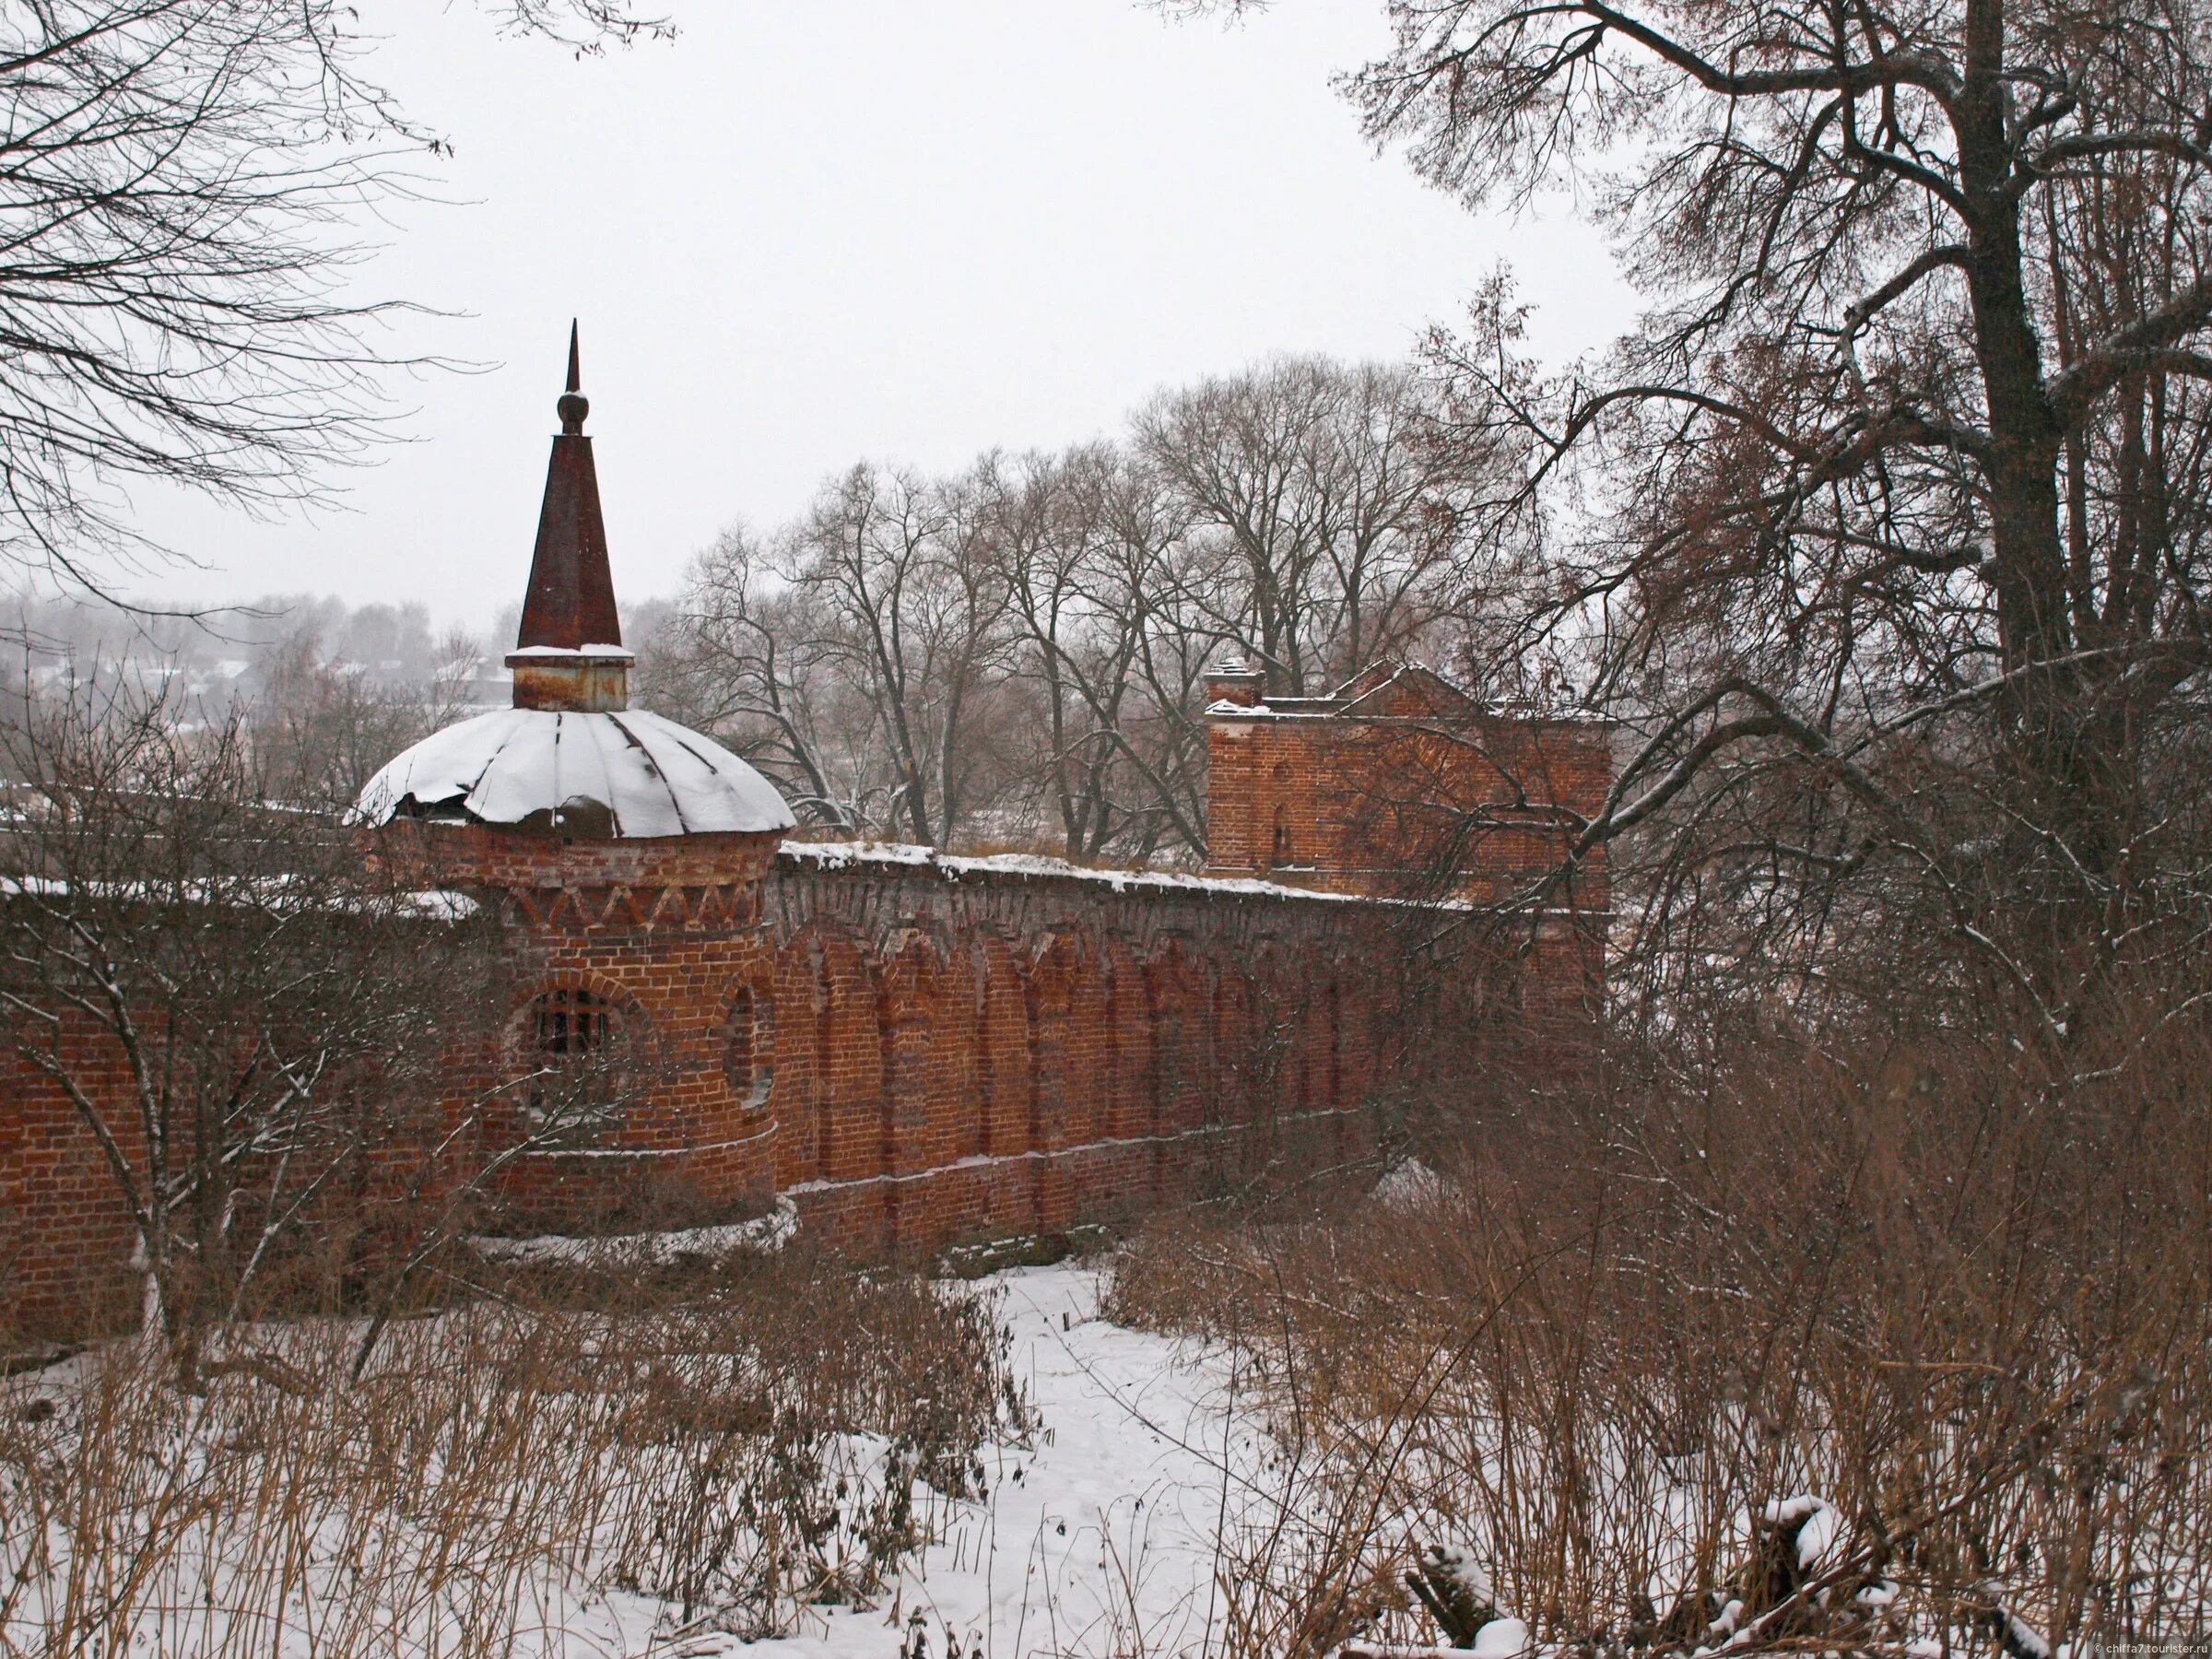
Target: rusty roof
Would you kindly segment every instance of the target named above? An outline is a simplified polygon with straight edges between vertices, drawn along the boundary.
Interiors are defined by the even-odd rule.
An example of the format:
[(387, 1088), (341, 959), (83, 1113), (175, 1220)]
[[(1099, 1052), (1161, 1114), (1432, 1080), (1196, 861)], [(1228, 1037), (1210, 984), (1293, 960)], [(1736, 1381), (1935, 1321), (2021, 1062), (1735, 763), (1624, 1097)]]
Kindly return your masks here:
[(588, 645), (619, 646), (620, 634), (591, 441), (582, 429), (590, 406), (582, 393), (577, 327), (572, 320), (566, 389), (557, 404), (562, 431), (554, 437), (532, 567), (517, 641), (518, 648), (579, 649)]

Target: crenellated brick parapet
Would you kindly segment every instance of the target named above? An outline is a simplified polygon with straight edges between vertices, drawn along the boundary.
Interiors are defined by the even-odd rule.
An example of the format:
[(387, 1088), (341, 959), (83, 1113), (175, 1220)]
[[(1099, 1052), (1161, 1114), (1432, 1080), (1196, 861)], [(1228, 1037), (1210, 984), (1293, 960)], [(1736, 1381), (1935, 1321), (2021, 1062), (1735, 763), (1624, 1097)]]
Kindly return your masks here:
[(372, 865), (386, 862), (423, 887), (444, 886), (516, 893), (623, 894), (641, 923), (644, 914), (687, 893), (726, 892), (756, 886), (775, 864), (783, 839), (780, 833), (697, 833), (665, 837), (592, 839), (488, 824), (396, 818), (365, 837), (362, 850)]

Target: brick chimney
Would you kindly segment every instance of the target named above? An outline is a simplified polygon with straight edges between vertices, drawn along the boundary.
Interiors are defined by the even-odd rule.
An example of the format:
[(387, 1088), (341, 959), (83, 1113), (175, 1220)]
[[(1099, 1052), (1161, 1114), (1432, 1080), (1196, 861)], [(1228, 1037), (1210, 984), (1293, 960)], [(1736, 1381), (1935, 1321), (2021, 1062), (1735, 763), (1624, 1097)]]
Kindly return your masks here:
[(617, 712), (628, 708), (627, 679), (633, 654), (622, 647), (590, 438), (582, 431), (590, 406), (581, 392), (578, 334), (572, 321), (565, 392), (557, 404), (562, 431), (554, 437), (535, 547), (515, 651), (505, 659), (513, 675), (513, 703), (516, 708), (579, 712)]
[(1218, 664), (1206, 674), (1205, 682), (1207, 706), (1227, 702), (1243, 707), (1255, 707), (1261, 702), (1265, 680), (1263, 672), (1237, 660), (1230, 659)]

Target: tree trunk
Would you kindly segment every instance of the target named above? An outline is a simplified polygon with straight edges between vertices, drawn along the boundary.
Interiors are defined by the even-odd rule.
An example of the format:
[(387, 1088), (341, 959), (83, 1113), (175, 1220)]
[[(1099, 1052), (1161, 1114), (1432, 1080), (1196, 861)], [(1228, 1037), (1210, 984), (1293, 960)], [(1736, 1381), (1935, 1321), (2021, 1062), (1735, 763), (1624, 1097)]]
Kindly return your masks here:
[[(2118, 846), (2110, 818), (2125, 757), (2105, 752), (2086, 703), (2091, 679), (2076, 667), (2047, 667), (2074, 650), (2066, 558), (2059, 513), (2063, 434), (2046, 392), (2041, 349), (2025, 289), (2018, 203), (2011, 189), (2015, 148), (2007, 132), (2011, 96), (2006, 79), (2006, 22), (2003, 0), (1968, 0), (1963, 85), (1956, 115), (1962, 190), (1966, 198), (1970, 255), (1966, 273), (1989, 422), (1991, 572), (2005, 672), (2020, 676), (2010, 700), (2010, 734), (2033, 828), (2054, 836), (2091, 875), (2106, 874)], [(2072, 930), (2054, 916), (2061, 935)]]

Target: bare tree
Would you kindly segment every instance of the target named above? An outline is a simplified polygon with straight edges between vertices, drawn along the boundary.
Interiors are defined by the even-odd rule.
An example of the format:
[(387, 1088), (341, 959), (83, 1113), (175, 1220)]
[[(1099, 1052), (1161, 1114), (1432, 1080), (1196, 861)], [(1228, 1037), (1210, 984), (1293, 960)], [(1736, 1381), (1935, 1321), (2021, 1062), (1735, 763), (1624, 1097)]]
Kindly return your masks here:
[(1054, 458), (1029, 457), (1010, 469), (988, 463), (983, 470), (997, 504), (991, 546), (1006, 571), (1012, 614), (1023, 646), (1017, 662), (1042, 701), (1044, 746), (1037, 771), (1048, 780), (1070, 855), (1093, 858), (1112, 846), (1140, 859), (1166, 847), (1203, 856), (1206, 743), (1201, 705), (1205, 668), (1234, 642), (1215, 619), (1216, 554), (1191, 536), (1190, 512), (1159, 468), (1112, 445), (1093, 444)]
[(822, 596), (847, 622), (845, 654), (855, 680), (865, 688), (899, 780), (900, 819), (917, 841), (944, 845), (980, 800), (983, 757), (975, 752), (989, 688), (1003, 665), (1006, 598), (1004, 584), (977, 547), (978, 498), (970, 479), (933, 485), (906, 475), (860, 467), (822, 496), (798, 534), (809, 556), (795, 574), (797, 582)]
[(1090, 524), (1089, 592), (1112, 642), (1093, 679), (1102, 686), (1112, 672), (1123, 677), (1112, 707), (1115, 741), (1130, 777), (1129, 850), (1142, 857), (1163, 846), (1199, 860), (1206, 855), (1206, 736), (1204, 712), (1204, 677), (1233, 643), (1219, 629), (1210, 592), (1219, 571), (1214, 551), (1189, 535), (1188, 509), (1159, 469), (1125, 453), (1076, 475), (1080, 508)]
[(850, 723), (836, 719), (835, 654), (821, 643), (830, 630), (810, 594), (798, 592), (749, 530), (740, 525), (727, 529), (690, 566), (683, 595), (665, 636), (641, 653), (639, 697), (735, 744), (775, 780), (796, 812), (831, 829), (853, 831), (870, 822), (877, 795), (862, 744), (855, 749)]
[(2206, 390), (2207, 65), (2202, 8), (2147, 0), (2094, 7), (1963, 0), (1916, 9), (1438, 0), (1394, 6), (1397, 47), (1354, 83), (1375, 136), (1406, 141), (1426, 176), (1477, 201), (1576, 183), (1600, 206), (1650, 310), (1606, 359), (1547, 377), (1520, 352), (1512, 296), (1488, 292), (1466, 335), (1440, 347), (1455, 383), (1454, 431), (1470, 444), (1525, 443), (1528, 468), (1503, 517), (1550, 531), (1526, 592), (1529, 635), (1572, 641), (1597, 703), (1632, 729), (1615, 796), (1581, 839), (1643, 838), (1653, 922), (1681, 974), (1735, 964), (1765, 996), (1849, 997), (1877, 1010), (1901, 973), (1967, 1013), (1999, 1000), (2057, 1049), (2076, 1040), (2126, 962), (2182, 1008), (2197, 1003), (2201, 905)]
[(0, 850), (0, 1045), (63, 1096), (101, 1157), (147, 1273), (149, 1313), (191, 1383), (204, 1330), (241, 1313), (269, 1269), (326, 1232), (334, 1209), (388, 1147), (433, 1145), (444, 1129), (449, 1059), (468, 1039), (469, 1009), (453, 1002), (452, 986), (482, 978), (482, 930), (465, 902), (418, 891), (367, 868), (345, 827), (326, 815), (264, 805), (241, 715), (195, 724), (160, 701), (81, 696), (45, 704), (0, 735), (12, 806)]
[(1481, 569), (1465, 535), (1477, 493), (1502, 472), (1487, 449), (1430, 442), (1434, 396), (1408, 371), (1300, 359), (1159, 398), (1136, 418), (1134, 442), (1085, 444), (1060, 455), (988, 453), (960, 477), (937, 480), (865, 465), (829, 483), (801, 523), (762, 539), (732, 530), (697, 564), (667, 648), (649, 653), (641, 686), (746, 749), (826, 823), (933, 842), (1051, 829), (1071, 857), (1205, 856), (1205, 673), (1225, 654), (1273, 662), (1285, 689), (1346, 677), (1371, 658), (1465, 633), (1455, 601)]
[(1426, 389), (1411, 370), (1373, 364), (1345, 366), (1324, 359), (1288, 359), (1236, 377), (1213, 380), (1160, 397), (1136, 418), (1136, 441), (1147, 459), (1172, 482), (1194, 523), (1215, 538), (1219, 574), (1208, 584), (1218, 629), (1288, 696), (1321, 691), (1418, 638), (1428, 624), (1452, 608), (1469, 563), (1460, 535), (1470, 488), (1497, 472), (1488, 444), (1430, 445), (1418, 441), (1430, 412)]
[[(1110, 802), (1103, 774), (1112, 759), (1111, 719), (1094, 719), (1080, 670), (1081, 653), (1096, 633), (1095, 620), (1085, 602), (1081, 578), (1085, 542), (1068, 510), (1065, 464), (1033, 453), (1010, 462), (994, 455), (985, 457), (978, 470), (988, 505), (985, 545), (1005, 582), (1011, 621), (1021, 642), (1013, 658), (1014, 673), (1032, 687), (1042, 718), (1029, 768), (1050, 794), (1069, 856), (1082, 856), (1109, 834)], [(1119, 698), (1118, 677), (1108, 696)]]
[(328, 660), (318, 630), (303, 630), (279, 647), (262, 666), (262, 686), (244, 710), (253, 772), (265, 798), (335, 813), (347, 809), (376, 770), (409, 745), (461, 717), (481, 658), (479, 647), (465, 630), (453, 629), (437, 643), (437, 656), (423, 677), (378, 676), (358, 659)]
[[(337, 285), (360, 251), (347, 229), (367, 208), (414, 188), (406, 159), (441, 147), (359, 69), (367, 41), (354, 8), (333, 0), (22, 0), (0, 18), (0, 560), (101, 588), (117, 555), (148, 550), (128, 516), (127, 485), (151, 478), (253, 507), (320, 494), (317, 468), (355, 455), (378, 434), (385, 408), (380, 372), (390, 361), (362, 326), (396, 308), (342, 298)], [(486, 12), (506, 31), (554, 37), (584, 50), (667, 29), (615, 0), (486, 0)]]
[(690, 713), (701, 714), (792, 782), (820, 818), (841, 828), (868, 828), (941, 846), (958, 835), (996, 790), (989, 717), (1005, 668), (1006, 594), (1001, 571), (981, 551), (982, 496), (971, 479), (939, 481), (863, 465), (827, 484), (805, 517), (762, 551), (742, 532), (728, 533), (695, 567), (682, 606), (676, 650), (655, 669)]

